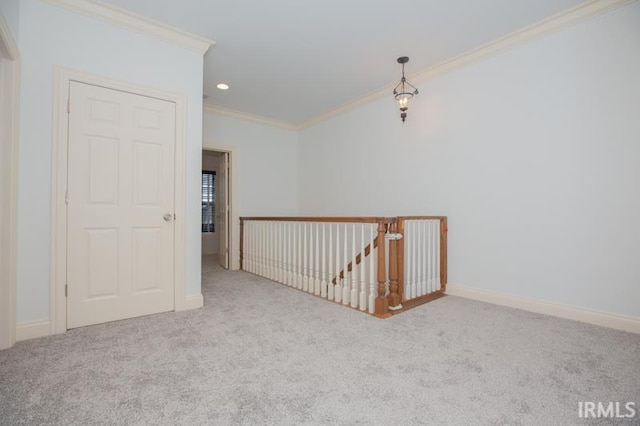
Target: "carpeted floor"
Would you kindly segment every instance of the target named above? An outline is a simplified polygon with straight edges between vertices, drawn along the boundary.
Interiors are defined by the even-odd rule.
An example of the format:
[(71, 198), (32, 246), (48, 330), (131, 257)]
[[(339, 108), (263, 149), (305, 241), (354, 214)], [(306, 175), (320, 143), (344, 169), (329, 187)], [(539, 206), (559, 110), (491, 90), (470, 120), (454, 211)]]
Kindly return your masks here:
[(204, 309), (178, 313), (169, 313), (72, 330), (62, 335), (18, 343), (11, 349), (0, 352), (0, 424), (58, 424), (223, 425), (240, 424), (305, 425), (322, 424), (397, 425), (427, 424), (440, 425), (537, 425), (640, 424), (640, 418), (587, 420), (578, 418), (578, 401), (633, 402), (640, 412), (640, 336), (449, 296), (384, 321), (245, 273), (222, 271), (210, 262), (203, 267)]

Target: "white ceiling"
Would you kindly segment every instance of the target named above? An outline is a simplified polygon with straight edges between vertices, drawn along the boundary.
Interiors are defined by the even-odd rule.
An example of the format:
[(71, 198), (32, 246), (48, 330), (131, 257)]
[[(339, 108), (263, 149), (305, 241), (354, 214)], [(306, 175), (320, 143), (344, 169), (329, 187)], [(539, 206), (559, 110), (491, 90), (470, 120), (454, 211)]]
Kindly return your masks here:
[[(299, 124), (394, 83), (399, 79), (400, 69), (395, 58), (405, 55), (411, 58), (407, 66), (408, 76), (550, 16), (580, 4), (583, 0), (340, 0), (305, 1), (301, 0), (107, 0), (107, 2), (184, 30), (217, 41), (216, 45), (205, 55), (204, 92), (208, 97), (206, 102), (220, 107), (290, 123)], [(229, 84), (230, 90), (220, 91), (214, 87), (219, 81)]]

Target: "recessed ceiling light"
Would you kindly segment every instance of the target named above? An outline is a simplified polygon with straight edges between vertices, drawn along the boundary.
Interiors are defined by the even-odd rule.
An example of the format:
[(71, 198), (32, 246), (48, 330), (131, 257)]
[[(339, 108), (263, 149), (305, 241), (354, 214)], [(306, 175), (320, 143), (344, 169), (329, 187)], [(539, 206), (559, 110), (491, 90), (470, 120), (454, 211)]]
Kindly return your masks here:
[(226, 84), (222, 83), (219, 84), (218, 83), (216, 87), (221, 90), (226, 90), (230, 87)]

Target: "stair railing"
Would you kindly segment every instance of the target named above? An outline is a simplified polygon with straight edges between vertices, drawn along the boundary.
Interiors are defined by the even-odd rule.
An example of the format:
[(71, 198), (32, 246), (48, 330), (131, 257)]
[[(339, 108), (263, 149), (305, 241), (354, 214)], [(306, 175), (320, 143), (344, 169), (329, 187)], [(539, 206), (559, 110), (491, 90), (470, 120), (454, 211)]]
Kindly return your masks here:
[[(406, 216), (396, 218), (376, 217), (240, 217), (240, 269), (281, 283), (308, 293), (384, 318), (396, 312), (444, 295), (446, 279), (446, 217)], [(433, 264), (437, 259), (440, 277), (424, 292), (422, 278), (433, 275)], [(426, 238), (436, 235), (421, 222), (439, 220), (441, 229), (436, 242)], [(419, 257), (417, 245), (431, 244), (430, 248), (421, 249), (421, 253), (432, 257)], [(405, 278), (410, 286), (408, 293), (404, 287)], [(405, 266), (405, 251), (411, 256)], [(433, 254), (434, 244), (438, 247), (437, 253)]]

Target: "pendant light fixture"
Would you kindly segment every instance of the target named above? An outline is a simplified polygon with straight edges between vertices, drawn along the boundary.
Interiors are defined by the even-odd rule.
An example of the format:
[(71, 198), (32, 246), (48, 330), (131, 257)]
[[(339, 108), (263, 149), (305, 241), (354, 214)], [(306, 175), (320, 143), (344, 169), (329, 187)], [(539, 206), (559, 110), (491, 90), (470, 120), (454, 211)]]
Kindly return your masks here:
[(397, 62), (402, 65), (402, 77), (400, 81), (393, 91), (396, 100), (399, 104), (400, 109), (401, 113), (400, 115), (403, 123), (405, 122), (407, 114), (408, 107), (408, 103), (414, 96), (418, 94), (418, 89), (412, 85), (406, 80), (404, 70), (405, 64), (409, 61), (409, 57), (403, 56), (397, 59)]

